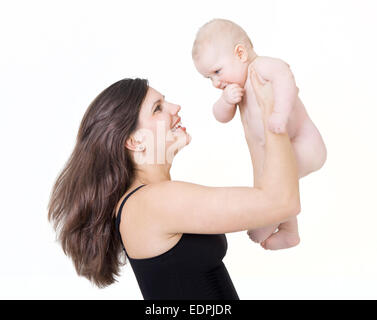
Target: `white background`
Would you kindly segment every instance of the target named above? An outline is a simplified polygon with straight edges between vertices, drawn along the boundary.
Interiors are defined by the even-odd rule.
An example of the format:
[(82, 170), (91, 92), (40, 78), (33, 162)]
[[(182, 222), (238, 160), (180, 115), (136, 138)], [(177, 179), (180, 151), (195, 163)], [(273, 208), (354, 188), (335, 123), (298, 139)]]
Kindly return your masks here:
[(301, 97), (310, 115), (322, 134), (328, 149), (328, 159), (324, 168), (300, 181), (302, 209), (299, 219), (301, 242), (298, 247), (280, 251), (266, 251), (249, 240), (245, 232), (228, 234), (228, 252), (224, 260), (241, 299), (377, 299), (376, 166), (377, 161), (376, 126), (377, 117), (376, 78), (377, 71), (376, 56), (377, 5), (375, 1), (266, 1), (108, 1), (1, 1), (0, 6), (0, 105), (1, 109), (0, 208), (0, 299), (142, 299), (130, 265), (125, 266), (119, 282), (105, 289), (97, 289), (87, 280), (76, 275), (72, 262), (64, 255), (47, 220), (47, 205), (53, 183), (73, 149), (79, 124), (88, 105), (99, 92), (114, 82), (127, 77), (144, 77), (170, 101), (181, 105), (182, 122), (193, 138), (191, 144), (177, 155), (171, 171), (173, 179), (213, 186), (252, 186), (252, 168), (238, 113), (234, 120), (227, 125), (216, 122), (211, 113), (211, 106), (220, 93), (196, 71), (191, 59), (191, 48), (196, 32), (201, 25), (216, 17), (233, 20), (247, 31), (259, 55), (278, 57), (289, 63), (295, 75)]

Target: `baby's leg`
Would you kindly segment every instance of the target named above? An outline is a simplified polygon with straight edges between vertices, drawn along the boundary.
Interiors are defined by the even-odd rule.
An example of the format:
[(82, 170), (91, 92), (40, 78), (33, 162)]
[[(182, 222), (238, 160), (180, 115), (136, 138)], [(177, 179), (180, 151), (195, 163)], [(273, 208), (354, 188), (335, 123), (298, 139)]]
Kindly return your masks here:
[[(312, 122), (308, 122), (296, 137), (291, 140), (296, 159), (299, 179), (314, 171), (319, 170), (323, 165), (326, 159), (327, 154), (325, 145), (319, 132)], [(263, 248), (273, 250), (288, 248), (295, 246), (300, 242), (297, 219), (296, 216), (278, 226), (278, 231), (274, 233), (260, 244)]]
[(260, 245), (265, 249), (272, 250), (276, 250), (290, 248), (295, 246), (299, 244), (300, 240), (298, 230), (298, 224), (297, 219), (298, 218), (294, 217), (285, 222), (280, 224), (276, 233), (274, 233), (264, 241)]
[(327, 156), (327, 151), (325, 145), (321, 136), (317, 128), (311, 122), (306, 124), (296, 137), (291, 141), (296, 158), (299, 178), (301, 178), (311, 173), (320, 169), (324, 164), (326, 160)]

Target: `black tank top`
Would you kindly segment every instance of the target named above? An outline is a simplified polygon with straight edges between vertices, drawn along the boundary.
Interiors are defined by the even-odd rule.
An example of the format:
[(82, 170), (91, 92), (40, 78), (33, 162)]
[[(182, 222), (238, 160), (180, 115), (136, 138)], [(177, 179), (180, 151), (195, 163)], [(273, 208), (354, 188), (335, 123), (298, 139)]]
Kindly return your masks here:
[[(168, 299), (179, 300), (189, 299), (232, 300), (238, 300), (239, 298), (224, 264), (222, 261), (227, 251), (227, 242), (225, 234), (190, 234), (184, 233), (176, 245), (162, 254), (151, 258), (135, 259), (129, 257), (121, 240), (122, 246), (131, 265), (144, 299), (149, 300), (157, 300)], [(122, 208), (129, 197), (144, 185), (141, 185), (128, 194), (121, 203), (116, 220), (116, 227), (120, 237), (119, 227), (121, 219)]]

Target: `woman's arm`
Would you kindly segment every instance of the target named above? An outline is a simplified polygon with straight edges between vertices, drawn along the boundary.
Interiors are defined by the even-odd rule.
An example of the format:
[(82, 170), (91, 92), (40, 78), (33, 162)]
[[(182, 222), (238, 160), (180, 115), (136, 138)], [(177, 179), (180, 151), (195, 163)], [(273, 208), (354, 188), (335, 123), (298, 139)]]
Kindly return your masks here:
[[(298, 214), (300, 210), (299, 188), (296, 163), (291, 144), (287, 134), (274, 134), (265, 128), (265, 158), (264, 167), (259, 186), (251, 187), (209, 187), (177, 181), (168, 181), (148, 186), (139, 194), (141, 206), (139, 212), (148, 216), (148, 220), (153, 221), (156, 227), (166, 233), (199, 233), (210, 234), (225, 233), (253, 229), (281, 222)], [(273, 107), (272, 89), (270, 83), (264, 85), (260, 83), (252, 71), (252, 82), (257, 95), (257, 99), (262, 110), (263, 120), (266, 124)]]
[(264, 147), (260, 142), (260, 141), (256, 139), (252, 139), (255, 137), (249, 137), (247, 140), (249, 152), (251, 157), (253, 169), (254, 188), (255, 187), (260, 187), (261, 185), (261, 179), (263, 171), (263, 166), (265, 154)]

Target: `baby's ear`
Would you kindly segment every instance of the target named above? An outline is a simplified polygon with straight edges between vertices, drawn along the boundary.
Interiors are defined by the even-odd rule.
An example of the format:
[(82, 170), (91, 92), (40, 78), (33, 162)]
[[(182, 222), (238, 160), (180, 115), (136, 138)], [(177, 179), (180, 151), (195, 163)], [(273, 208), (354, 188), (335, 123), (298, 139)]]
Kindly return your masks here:
[(234, 53), (238, 59), (239, 58), (241, 61), (242, 62), (246, 62), (248, 58), (248, 54), (246, 49), (244, 45), (240, 44), (238, 44), (235, 46)]

